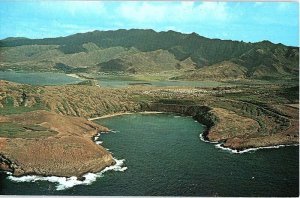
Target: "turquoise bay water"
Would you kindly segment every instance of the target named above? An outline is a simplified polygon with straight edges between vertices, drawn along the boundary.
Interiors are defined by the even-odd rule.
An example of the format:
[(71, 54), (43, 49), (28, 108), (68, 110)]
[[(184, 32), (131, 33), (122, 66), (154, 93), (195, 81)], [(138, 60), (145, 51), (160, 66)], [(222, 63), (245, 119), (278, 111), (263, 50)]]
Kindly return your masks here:
[(199, 138), (199, 134), (203, 132), (204, 127), (189, 117), (181, 117), (169, 114), (145, 115), (133, 114), (103, 119), (95, 121), (118, 132), (100, 135), (104, 147), (109, 149), (117, 159), (125, 159), (125, 165), (128, 169), (124, 172), (107, 172), (90, 185), (82, 185), (61, 191), (55, 191), (55, 184), (44, 181), (37, 181), (33, 183), (15, 183), (9, 180), (2, 175), (0, 179), (0, 194), (22, 194), (33, 195), (37, 194), (50, 195), (137, 195), (185, 196), (299, 196), (299, 175), (299, 147), (286, 147), (278, 149), (265, 149), (243, 154), (235, 154), (215, 148), (213, 144), (202, 142)]
[(26, 72), (6, 71), (0, 71), (0, 80), (5, 80), (19, 83), (35, 85), (59, 85), (77, 83), (82, 81), (78, 79), (73, 77), (67, 76), (66, 74), (62, 73), (42, 72)]

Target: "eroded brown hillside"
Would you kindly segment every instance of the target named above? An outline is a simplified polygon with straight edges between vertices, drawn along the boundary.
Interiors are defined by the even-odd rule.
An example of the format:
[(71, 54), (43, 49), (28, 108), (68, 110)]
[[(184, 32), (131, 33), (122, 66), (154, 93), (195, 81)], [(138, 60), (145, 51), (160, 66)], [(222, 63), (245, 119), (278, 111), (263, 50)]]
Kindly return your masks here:
[[(44, 111), (34, 111), (17, 115), (5, 116), (0, 116), (0, 126), (1, 130), (0, 145), (0, 168), (11, 172), (16, 176), (31, 174), (49, 176), (53, 175), (62, 176), (81, 176), (88, 172), (98, 172), (104, 168), (115, 163), (110, 153), (100, 146), (93, 142), (92, 137), (101, 131), (108, 131), (108, 129), (82, 118), (58, 115), (56, 113)], [(3, 126), (8, 126), (10, 133), (5, 133)], [(36, 137), (29, 137), (31, 133), (36, 133)], [(46, 132), (47, 136), (43, 136)]]

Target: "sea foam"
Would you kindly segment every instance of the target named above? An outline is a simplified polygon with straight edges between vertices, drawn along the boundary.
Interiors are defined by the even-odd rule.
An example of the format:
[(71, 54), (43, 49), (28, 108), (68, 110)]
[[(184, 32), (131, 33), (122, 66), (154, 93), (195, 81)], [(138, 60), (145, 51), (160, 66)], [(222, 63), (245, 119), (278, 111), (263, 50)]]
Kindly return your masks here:
[(219, 143), (214, 141), (205, 140), (203, 136), (203, 134), (202, 132), (199, 136), (200, 140), (207, 143), (213, 143), (214, 144)]
[(29, 182), (42, 181), (46, 181), (54, 183), (57, 183), (56, 188), (56, 190), (62, 190), (70, 188), (77, 185), (88, 185), (96, 181), (97, 178), (102, 177), (103, 177), (103, 173), (107, 172), (108, 171), (118, 171), (123, 172), (128, 169), (124, 165), (123, 167), (125, 159), (120, 160), (114, 159), (116, 162), (116, 164), (108, 167), (97, 173), (88, 173), (82, 176), (86, 179), (82, 180), (84, 181), (78, 180), (77, 176), (67, 177), (50, 176), (44, 177), (43, 176), (31, 175), (18, 177), (12, 176), (8, 176), (8, 179), (15, 182)]
[[(124, 164), (125, 159), (123, 159), (119, 160), (114, 158), (116, 164), (105, 168), (101, 171), (97, 173), (86, 173), (86, 174), (82, 176), (85, 178), (83, 181), (79, 180), (76, 176), (68, 177), (49, 176), (45, 177), (36, 175), (31, 175), (23, 176), (19, 177), (11, 176), (11, 173), (7, 172), (5, 172), (9, 175), (8, 177), (11, 181), (18, 182), (29, 182), (42, 181), (46, 181), (54, 183), (57, 183), (56, 188), (56, 190), (62, 190), (70, 188), (77, 185), (88, 185), (96, 181), (97, 178), (103, 177), (103, 173), (107, 172), (108, 171), (116, 171), (123, 172), (128, 169), (127, 168)], [(99, 132), (93, 139), (97, 145), (102, 144), (102, 141), (99, 140), (100, 138), (101, 133), (106, 133), (104, 132)], [(111, 132), (115, 133), (118, 131), (112, 131)]]
[[(103, 141), (100, 141), (100, 137), (102, 133), (108, 133), (106, 132), (99, 132), (96, 136), (95, 135), (93, 139), (95, 143), (99, 145), (103, 143)], [(112, 132), (111, 130), (110, 132)]]
[(229, 148), (223, 146), (223, 143), (216, 142), (212, 141), (205, 140), (203, 136), (203, 134), (202, 132), (199, 136), (200, 140), (204, 141), (203, 142), (215, 144), (215, 147), (222, 150), (230, 152), (236, 154), (241, 154), (250, 152), (254, 152), (258, 150), (265, 149), (269, 149), (280, 148), (290, 146), (299, 146), (299, 144), (282, 145), (268, 146), (259, 147), (255, 148), (250, 148), (242, 150), (238, 150)]
[(7, 171), (0, 170), (0, 173), (3, 173), (8, 175), (12, 175), (12, 173)]
[(103, 141), (95, 141), (95, 143), (99, 145), (103, 143)]
[(224, 146), (221, 145), (223, 144), (216, 144), (215, 146), (216, 148), (231, 152), (231, 153), (240, 154), (251, 152), (254, 152), (258, 150), (265, 149), (273, 149), (285, 147), (292, 146), (300, 146), (297, 144), (283, 145), (267, 146), (260, 147), (254, 148), (250, 148), (242, 150), (238, 150), (224, 147)]

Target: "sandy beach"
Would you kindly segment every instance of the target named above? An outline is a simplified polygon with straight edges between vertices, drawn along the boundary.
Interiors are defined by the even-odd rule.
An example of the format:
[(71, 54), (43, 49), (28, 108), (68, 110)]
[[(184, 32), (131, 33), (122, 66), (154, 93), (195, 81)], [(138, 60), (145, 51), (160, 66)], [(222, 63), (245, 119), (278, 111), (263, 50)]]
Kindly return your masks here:
[(81, 80), (85, 80), (85, 79), (81, 77), (76, 74), (65, 74), (68, 76), (76, 78)]
[[(103, 116), (92, 118), (87, 119), (90, 121), (100, 119), (113, 117), (118, 116), (124, 115), (135, 114), (131, 112), (118, 112), (120, 113), (116, 113), (108, 114)], [(151, 111), (146, 111), (142, 112), (137, 112), (135, 113), (144, 114), (158, 114), (163, 113), (165, 112)]]

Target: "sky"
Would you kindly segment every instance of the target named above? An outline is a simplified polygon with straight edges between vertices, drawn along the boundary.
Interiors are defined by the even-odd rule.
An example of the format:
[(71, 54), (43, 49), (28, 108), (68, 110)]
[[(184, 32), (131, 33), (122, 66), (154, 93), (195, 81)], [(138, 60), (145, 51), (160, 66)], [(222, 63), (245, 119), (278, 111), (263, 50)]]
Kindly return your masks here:
[(202, 36), (210, 38), (215, 38), (235, 40), (249, 42), (258, 42), (264, 40), (269, 40), (274, 43), (281, 43), (292, 46), (299, 46), (299, 11), (297, 2), (212, 2), (190, 1), (117, 1), (115, 2), (107, 1), (0, 1), (0, 39), (11, 37), (43, 38), (65, 36), (76, 33), (98, 30), (105, 30), (128, 29), (134, 28), (143, 29), (153, 29), (156, 31), (163, 31), (172, 30), (184, 33), (190, 33), (195, 32)]

